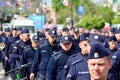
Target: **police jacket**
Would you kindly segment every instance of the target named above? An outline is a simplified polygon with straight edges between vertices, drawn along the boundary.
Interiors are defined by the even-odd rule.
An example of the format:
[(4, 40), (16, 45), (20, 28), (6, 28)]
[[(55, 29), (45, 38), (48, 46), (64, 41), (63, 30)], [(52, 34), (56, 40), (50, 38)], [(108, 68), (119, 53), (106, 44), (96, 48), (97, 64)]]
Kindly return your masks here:
[(90, 77), (87, 63), (87, 55), (83, 55), (79, 53), (78, 54), (76, 57), (76, 59), (73, 63), (72, 61), (72, 66), (69, 71), (67, 75), (66, 80), (90, 80)]
[(50, 44), (47, 40), (46, 43), (42, 45), (39, 46), (37, 52), (36, 50), (36, 54), (32, 65), (31, 72), (32, 73), (37, 73), (35, 72), (38, 65), (39, 68), (39, 71), (37, 71), (44, 75), (46, 75), (47, 70), (47, 66), (50, 58), (53, 52), (57, 50), (57, 46), (51, 45)]
[(111, 80), (120, 80), (120, 49), (119, 47), (118, 51), (115, 52), (112, 56), (112, 62), (113, 64), (111, 70), (110, 70), (108, 78)]
[(2, 41), (5, 45), (5, 47), (2, 51), (3, 57), (6, 57), (4, 56), (9, 57), (9, 51), (10, 43), (8, 39), (9, 38), (5, 36), (5, 37), (2, 38)]
[[(25, 46), (25, 47), (23, 51), (22, 56), (20, 60), (20, 65), (22, 65), (27, 64), (33, 62), (36, 51), (32, 46), (33, 45), (29, 45)], [(31, 65), (27, 66), (28, 70), (29, 71), (30, 71)]]
[(69, 56), (74, 53), (74, 52), (70, 50), (70, 51), (67, 52), (62, 49), (58, 52), (54, 53), (50, 59), (49, 64), (48, 62), (47, 73), (47, 79), (45, 80), (62, 80), (62, 76), (64, 68), (64, 64), (65, 65), (67, 61)]
[(30, 40), (26, 42), (25, 42), (22, 40), (18, 40), (16, 41), (15, 41), (12, 52), (12, 54), (11, 54), (13, 58), (17, 58), (21, 56), (22, 56), (23, 51), (24, 47), (31, 44), (31, 41)]

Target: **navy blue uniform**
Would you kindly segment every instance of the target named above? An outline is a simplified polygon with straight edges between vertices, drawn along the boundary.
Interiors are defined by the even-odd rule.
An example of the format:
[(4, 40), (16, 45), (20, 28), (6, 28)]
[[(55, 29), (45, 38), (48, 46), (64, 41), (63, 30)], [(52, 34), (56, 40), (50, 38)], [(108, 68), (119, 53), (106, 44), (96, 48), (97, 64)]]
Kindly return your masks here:
[[(15, 41), (15, 43), (13, 45), (13, 49), (11, 54), (10, 57), (9, 61), (11, 69), (14, 69), (17, 65), (18, 67), (18, 64), (22, 55), (24, 47), (31, 44), (31, 41), (29, 41), (25, 42), (21, 40), (19, 40)], [(13, 73), (12, 78), (15, 78), (16, 76), (16, 74), (14, 74)], [(18, 62), (18, 63), (17, 64), (17, 62)]]
[(47, 71), (47, 67), (49, 60), (51, 56), (54, 51), (57, 51), (57, 47), (56, 44), (50, 45), (50, 44), (47, 40), (46, 43), (42, 45), (41, 44), (36, 52), (36, 53), (31, 69), (31, 73), (36, 73), (36, 68), (39, 67), (39, 71), (37, 71), (38, 73), (38, 77), (35, 78), (39, 78), (39, 74), (45, 76), (46, 76)]
[[(37, 50), (33, 49), (34, 48), (30, 45), (27, 45), (27, 47), (26, 45), (22, 54), (21, 60), (20, 61), (20, 65), (22, 65), (27, 64), (33, 62), (36, 51)], [(28, 67), (27, 65), (26, 72), (25, 70), (27, 77), (28, 75), (28, 80), (29, 78), (30, 73), (31, 65), (29, 65)]]
[(74, 54), (74, 52), (70, 50), (70, 51), (67, 52), (62, 49), (61, 51), (54, 53), (50, 59), (47, 69), (47, 80), (62, 80), (62, 77), (61, 79), (63, 72), (64, 68), (64, 64), (65, 65), (67, 61), (69, 56), (72, 54)]
[(83, 55), (80, 53), (78, 53), (77, 57), (76, 55), (76, 59), (73, 63), (72, 61), (72, 66), (67, 75), (66, 80), (90, 80), (89, 69), (88, 71), (87, 60), (87, 55)]
[(20, 37), (16, 37), (10, 36), (8, 39), (10, 43), (9, 49), (9, 53), (11, 53), (13, 48), (14, 42), (20, 39), (18, 38)]
[(3, 36), (2, 41), (5, 45), (5, 47), (2, 51), (1, 54), (2, 52), (3, 64), (5, 71), (6, 72), (10, 70), (10, 63), (9, 65), (8, 60), (5, 60), (5, 57), (9, 58), (9, 50), (10, 42), (8, 41), (8, 37), (4, 37)]
[[(2, 39), (4, 36), (4, 34), (3, 34), (1, 35), (0, 36), (0, 43), (2, 43)], [(0, 50), (0, 60), (2, 60), (2, 54)]]
[(112, 56), (112, 64), (113, 62), (112, 69), (110, 71), (108, 78), (111, 80), (120, 80), (120, 49), (117, 49), (119, 50), (115, 52)]
[(76, 60), (76, 56), (79, 55), (77, 53), (72, 55), (68, 58), (68, 59), (64, 67), (63, 76), (62, 75), (63, 80), (65, 80), (66, 77), (69, 71), (72, 66), (72, 63)]

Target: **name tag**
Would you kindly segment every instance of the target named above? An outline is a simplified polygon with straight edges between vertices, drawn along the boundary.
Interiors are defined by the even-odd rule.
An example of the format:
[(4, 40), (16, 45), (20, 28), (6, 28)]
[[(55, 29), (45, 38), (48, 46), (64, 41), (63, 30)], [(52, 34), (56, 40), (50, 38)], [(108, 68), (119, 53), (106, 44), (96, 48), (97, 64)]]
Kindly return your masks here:
[(46, 50), (42, 50), (41, 52), (48, 52)]
[(89, 72), (88, 71), (80, 72), (79, 70), (78, 74), (88, 74)]

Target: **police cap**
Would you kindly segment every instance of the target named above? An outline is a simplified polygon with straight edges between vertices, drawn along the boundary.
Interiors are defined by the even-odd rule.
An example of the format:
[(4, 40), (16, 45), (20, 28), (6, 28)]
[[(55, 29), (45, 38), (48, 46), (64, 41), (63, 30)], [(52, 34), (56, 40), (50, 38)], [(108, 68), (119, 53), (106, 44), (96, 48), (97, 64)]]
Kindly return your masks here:
[(108, 56), (110, 55), (109, 51), (107, 50), (106, 49), (102, 44), (95, 44), (92, 48), (92, 49), (89, 55), (88, 54), (88, 59), (96, 59)]
[(5, 32), (10, 32), (11, 31), (10, 28), (5, 28)]
[(56, 30), (52, 29), (48, 31), (48, 33), (51, 37), (56, 36), (57, 36), (57, 34)]
[(68, 43), (72, 42), (72, 38), (69, 36), (63, 36), (60, 38), (60, 42), (64, 44), (64, 43)]
[(35, 42), (39, 42), (39, 37), (36, 35), (35, 34), (32, 38), (33, 41)]
[(80, 37), (80, 42), (83, 41), (84, 41), (88, 40), (88, 36), (87, 33), (83, 33)]
[(117, 41), (116, 37), (115, 36), (111, 36), (109, 39), (109, 41), (114, 41), (112, 42)]
[(64, 32), (69, 31), (69, 29), (65, 27), (61, 30)]
[(29, 33), (29, 30), (25, 28), (25, 30), (24, 28), (21, 32), (21, 34)]

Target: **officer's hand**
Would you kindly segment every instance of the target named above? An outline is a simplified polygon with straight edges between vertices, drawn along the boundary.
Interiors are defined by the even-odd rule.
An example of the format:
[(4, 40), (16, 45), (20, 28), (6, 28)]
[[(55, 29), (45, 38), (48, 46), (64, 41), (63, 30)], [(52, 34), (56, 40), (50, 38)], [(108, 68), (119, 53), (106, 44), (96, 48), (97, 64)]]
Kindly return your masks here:
[(34, 80), (34, 73), (31, 73), (30, 76), (30, 80)]
[(8, 57), (5, 57), (5, 60), (8, 60)]

